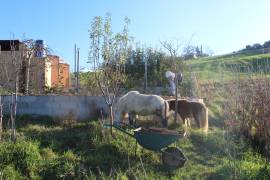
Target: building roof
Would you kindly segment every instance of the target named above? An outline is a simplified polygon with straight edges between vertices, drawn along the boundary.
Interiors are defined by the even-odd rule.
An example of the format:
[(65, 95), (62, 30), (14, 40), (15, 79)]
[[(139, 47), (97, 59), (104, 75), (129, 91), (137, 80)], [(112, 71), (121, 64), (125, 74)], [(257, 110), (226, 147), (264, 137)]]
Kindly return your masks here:
[(47, 57), (52, 58), (60, 58), (60, 57), (56, 55), (48, 54)]
[(18, 40), (0, 40), (0, 43), (1, 51), (10, 51), (11, 49), (11, 45), (14, 43), (15, 50), (18, 51), (19, 49), (19, 45), (22, 43)]

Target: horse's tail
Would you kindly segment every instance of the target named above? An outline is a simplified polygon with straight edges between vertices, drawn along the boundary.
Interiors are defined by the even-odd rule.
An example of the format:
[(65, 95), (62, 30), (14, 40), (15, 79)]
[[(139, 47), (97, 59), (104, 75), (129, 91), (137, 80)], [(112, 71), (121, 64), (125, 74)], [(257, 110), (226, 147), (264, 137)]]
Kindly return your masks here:
[(202, 127), (204, 132), (207, 133), (208, 129), (208, 108), (204, 105), (202, 106), (201, 115), (201, 119), (200, 117), (201, 122), (202, 123), (200, 123)]
[(164, 109), (165, 113), (164, 111), (164, 116), (166, 119), (169, 118), (170, 114), (169, 112), (170, 112), (169, 104), (165, 99), (164, 103), (165, 107)]
[(168, 125), (169, 109), (169, 105), (167, 101), (165, 99), (164, 102), (164, 112), (161, 114), (163, 114), (162, 117), (162, 123), (164, 127), (167, 127)]

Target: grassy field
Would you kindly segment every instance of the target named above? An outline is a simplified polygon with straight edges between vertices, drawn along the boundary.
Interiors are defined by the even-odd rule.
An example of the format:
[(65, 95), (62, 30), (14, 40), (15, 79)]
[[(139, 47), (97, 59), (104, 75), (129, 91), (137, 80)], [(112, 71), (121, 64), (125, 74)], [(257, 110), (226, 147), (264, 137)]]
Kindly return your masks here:
[(169, 170), (161, 164), (161, 154), (143, 149), (139, 146), (135, 155), (135, 140), (124, 134), (118, 131), (114, 131), (115, 139), (108, 133), (108, 129), (102, 127), (100, 123), (96, 121), (92, 121), (76, 123), (72, 122), (57, 123), (49, 117), (36, 117), (36, 118), (25, 116), (17, 119), (17, 143), (12, 143), (9, 139), (9, 132), (5, 128), (4, 139), (0, 144), (0, 179), (221, 179), (270, 179), (270, 166), (262, 156), (254, 150), (238, 132), (224, 125), (223, 108), (224, 98), (222, 95), (222, 82), (228, 82), (233, 79), (247, 76), (251, 72), (258, 77), (263, 72), (266, 76), (270, 71), (265, 71), (269, 68), (268, 61), (270, 54), (257, 55), (255, 54), (232, 54), (234, 55), (217, 56), (188, 61), (187, 66), (193, 71), (185, 72), (184, 80), (187, 81), (190, 74), (195, 74), (198, 84), (208, 83), (212, 81), (214, 85), (205, 89), (199, 86), (202, 97), (206, 97), (205, 101), (209, 109), (209, 122), (210, 126), (209, 133), (206, 135), (197, 129), (188, 130), (188, 135), (171, 146), (179, 146), (188, 159), (186, 165), (182, 168), (174, 170)]
[[(106, 130), (96, 121), (60, 125), (52, 121), (50, 118), (46, 117), (29, 120), (29, 117), (23, 117), (18, 120), (18, 138), (15, 144), (7, 140), (0, 143), (0, 179), (110, 179), (108, 178), (116, 179), (268, 179), (270, 176), (270, 167), (260, 155), (255, 152), (237, 136), (230, 133), (224, 129), (215, 127), (211, 127), (207, 136), (198, 130), (189, 131), (189, 135), (172, 145), (180, 147), (188, 159), (185, 167), (172, 171), (163, 166), (160, 159), (160, 153), (155, 153), (139, 147), (135, 156), (135, 140), (120, 132), (114, 130), (115, 139), (105, 133)], [(8, 139), (8, 131), (4, 134)]]
[(236, 54), (231, 54), (219, 56), (208, 57), (195, 59), (196, 60), (191, 60), (186, 62), (188, 69), (185, 73), (188, 76), (190, 72), (195, 73), (198, 78), (199, 76), (201, 81), (212, 81), (219, 82), (231, 80), (233, 77), (234, 79), (237, 74), (240, 78), (250, 73), (262, 74), (261, 73), (268, 75), (270, 74), (270, 54), (260, 54), (238, 53), (234, 53)]

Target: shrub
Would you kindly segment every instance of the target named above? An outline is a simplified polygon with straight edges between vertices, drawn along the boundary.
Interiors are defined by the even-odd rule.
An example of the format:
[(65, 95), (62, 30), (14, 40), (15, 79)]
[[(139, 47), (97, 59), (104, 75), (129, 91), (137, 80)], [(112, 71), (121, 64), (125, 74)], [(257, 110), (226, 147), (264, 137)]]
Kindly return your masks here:
[(225, 115), (227, 119), (227, 125), (235, 128), (237, 125), (238, 127), (237, 131), (241, 132), (244, 136), (248, 138), (256, 149), (258, 149), (263, 153), (270, 158), (270, 119), (270, 108), (269, 104), (270, 100), (270, 88), (269, 77), (265, 76), (259, 77), (254, 77), (250, 76), (247, 78), (242, 78), (229, 84), (225, 88), (227, 93), (225, 93), (227, 101), (226, 101), (224, 109), (225, 109)]
[(41, 174), (41, 176), (47, 179), (70, 179), (74, 178), (77, 174), (76, 170), (77, 170), (79, 163), (78, 157), (71, 151), (67, 151), (61, 156), (56, 158), (48, 159), (46, 161), (42, 169), (43, 169), (40, 174)]
[(99, 147), (94, 151), (93, 150), (93, 154), (88, 157), (87, 160), (87, 164), (93, 169), (99, 169), (106, 172), (111, 172), (109, 171), (113, 168), (118, 169), (119, 167), (126, 168), (127, 168), (127, 162), (126, 158), (127, 158), (125, 153), (121, 152), (116, 146), (108, 144), (104, 144)]
[[(29, 141), (24, 141), (20, 140), (15, 143), (9, 142), (2, 142), (0, 145), (0, 168), (4, 168), (10, 165), (13, 165), (16, 170), (20, 173), (27, 176), (27, 177), (31, 178), (35, 177), (36, 173), (37, 173), (40, 161), (41, 160), (39, 152), (39, 146), (37, 143)], [(6, 173), (11, 172), (12, 170), (11, 166), (8, 168), (10, 169), (6, 169)]]
[(7, 165), (7, 166), (3, 168), (0, 172), (0, 179), (5, 179), (16, 180), (14, 179), (18, 180), (27, 179), (23, 177), (20, 172), (18, 172), (14, 166), (15, 165)]

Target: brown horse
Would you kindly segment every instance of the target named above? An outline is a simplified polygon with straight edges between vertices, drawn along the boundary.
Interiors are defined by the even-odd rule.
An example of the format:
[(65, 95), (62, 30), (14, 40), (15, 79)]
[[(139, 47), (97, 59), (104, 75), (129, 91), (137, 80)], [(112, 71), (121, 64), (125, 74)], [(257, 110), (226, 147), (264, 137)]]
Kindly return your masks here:
[[(184, 123), (188, 126), (190, 126), (190, 118), (194, 118), (195, 122), (196, 122), (197, 126), (203, 129), (206, 134), (208, 130), (208, 109), (203, 102), (194, 101), (190, 101), (186, 99), (179, 99), (178, 102), (178, 106), (177, 111), (180, 116), (183, 120)], [(175, 112), (175, 104), (176, 100), (172, 99), (174, 100), (166, 100), (168, 101), (170, 110), (174, 110)]]

